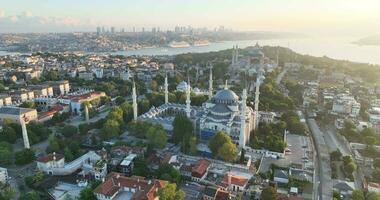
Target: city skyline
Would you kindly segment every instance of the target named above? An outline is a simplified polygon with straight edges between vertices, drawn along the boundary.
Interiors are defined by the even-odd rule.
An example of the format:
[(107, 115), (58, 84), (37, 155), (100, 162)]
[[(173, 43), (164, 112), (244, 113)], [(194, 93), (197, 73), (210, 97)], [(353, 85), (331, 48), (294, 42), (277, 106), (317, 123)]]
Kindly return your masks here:
[(191, 2), (183, 0), (178, 1), (168, 0), (160, 1), (144, 0), (136, 2), (130, 1), (113, 1), (112, 3), (100, 0), (93, 1), (85, 0), (79, 2), (75, 1), (18, 0), (4, 2), (0, 10), (0, 33), (15, 32), (71, 32), (76, 31), (95, 32), (97, 26), (115, 27), (119, 30), (124, 27), (126, 31), (131, 31), (133, 27), (140, 31), (144, 26), (148, 31), (153, 27), (159, 27), (163, 30), (174, 29), (176, 25), (183, 26), (204, 27), (212, 29), (221, 25), (238, 31), (258, 31), (291, 32), (321, 35), (349, 35), (364, 36), (380, 32), (380, 17), (376, 12), (376, 8), (380, 7), (380, 3), (374, 0), (365, 0), (358, 4), (353, 0), (344, 1), (340, 0), (329, 1), (325, 0), (319, 1), (317, 5), (310, 0), (303, 1), (289, 0), (279, 2), (274, 0), (266, 1), (250, 1), (246, 0), (234, 1), (221, 1), (211, 0), (206, 2), (197, 0)]

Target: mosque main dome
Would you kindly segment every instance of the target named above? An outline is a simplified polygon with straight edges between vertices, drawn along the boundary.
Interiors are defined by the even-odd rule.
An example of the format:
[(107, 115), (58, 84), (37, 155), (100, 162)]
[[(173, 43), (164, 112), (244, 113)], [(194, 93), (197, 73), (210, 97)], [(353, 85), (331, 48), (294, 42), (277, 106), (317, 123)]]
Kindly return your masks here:
[(232, 103), (237, 102), (239, 98), (236, 94), (236, 93), (231, 90), (227, 89), (222, 89), (224, 90), (220, 90), (214, 95), (213, 100), (217, 102), (218, 103)]

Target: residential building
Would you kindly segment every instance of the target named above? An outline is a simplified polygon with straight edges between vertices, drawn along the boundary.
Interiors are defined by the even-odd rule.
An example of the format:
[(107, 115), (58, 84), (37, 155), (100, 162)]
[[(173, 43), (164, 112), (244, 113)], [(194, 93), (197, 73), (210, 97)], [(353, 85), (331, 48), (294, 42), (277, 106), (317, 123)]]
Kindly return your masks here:
[(135, 176), (129, 177), (124, 176), (118, 173), (113, 172), (108, 174), (106, 180), (97, 187), (94, 191), (95, 196), (99, 200), (107, 200), (126, 199), (153, 200), (157, 200), (160, 198), (155, 196), (155, 192), (159, 189), (165, 187), (167, 183), (166, 181), (158, 180), (152, 179), (154, 180), (147, 180), (143, 177), (139, 177)]
[(28, 123), (30, 121), (34, 121), (38, 119), (36, 109), (23, 108), (17, 107), (6, 106), (2, 106), (1, 108), (0, 106), (0, 120), (1, 124), (4, 120), (4, 119), (8, 119), (16, 123), (20, 123), (21, 119)]

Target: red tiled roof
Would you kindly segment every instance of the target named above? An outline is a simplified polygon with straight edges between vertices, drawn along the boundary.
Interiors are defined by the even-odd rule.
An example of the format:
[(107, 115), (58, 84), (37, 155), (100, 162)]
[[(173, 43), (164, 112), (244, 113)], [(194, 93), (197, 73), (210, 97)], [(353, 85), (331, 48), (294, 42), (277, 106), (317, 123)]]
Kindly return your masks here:
[(194, 167), (193, 165), (192, 172), (192, 176), (199, 178), (203, 177), (203, 176), (207, 171), (207, 170), (211, 163), (209, 163), (211, 162), (205, 159), (200, 159), (200, 161), (199, 159)]
[[(246, 178), (239, 176), (235, 176), (231, 175), (231, 184), (236, 185), (243, 187), (246, 186), (249, 180)], [(227, 184), (228, 186), (228, 175), (226, 174), (222, 179), (222, 184)]]
[(95, 193), (102, 194), (108, 197), (115, 195), (119, 191), (121, 187), (135, 188), (139, 192), (135, 192), (134, 199), (154, 200), (154, 193), (156, 189), (161, 188), (165, 186), (167, 182), (159, 180), (154, 180), (153, 183), (143, 179), (145, 177), (139, 177), (135, 176), (131, 177), (126, 177), (118, 173), (111, 172), (107, 177), (106, 181), (97, 187), (94, 191)]
[(372, 182), (368, 182), (368, 187), (370, 187), (380, 189), (380, 184), (378, 183)]
[(215, 196), (215, 200), (226, 200), (230, 199), (230, 195), (229, 192), (219, 189), (218, 189), (216, 194)]
[(64, 155), (60, 154), (56, 154), (52, 153), (53, 154), (49, 154), (45, 156), (43, 156), (38, 158), (37, 161), (40, 162), (46, 163), (54, 160), (54, 156), (55, 156), (55, 160), (58, 161), (64, 158)]
[(99, 96), (103, 96), (104, 94), (103, 92), (99, 92), (96, 91), (89, 93), (78, 96), (71, 97), (72, 102), (73, 101), (80, 102), (81, 100), (85, 100), (91, 98), (97, 97)]
[(49, 116), (52, 115), (53, 115), (57, 112), (62, 111), (64, 108), (65, 107), (59, 104), (56, 104), (56, 105), (52, 107), (49, 111), (39, 113), (38, 116), (38, 118), (39, 120)]

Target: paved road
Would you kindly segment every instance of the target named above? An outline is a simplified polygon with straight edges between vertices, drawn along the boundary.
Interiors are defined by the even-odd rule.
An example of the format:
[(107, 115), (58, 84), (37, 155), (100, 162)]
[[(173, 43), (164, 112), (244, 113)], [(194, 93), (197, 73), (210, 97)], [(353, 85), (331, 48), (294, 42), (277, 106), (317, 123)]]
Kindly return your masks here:
[(333, 186), (331, 178), (331, 174), (330, 161), (329, 155), (328, 148), (323, 135), (314, 119), (307, 119), (307, 123), (312, 134), (314, 141), (315, 148), (317, 153), (316, 168), (316, 177), (319, 177), (313, 183), (318, 185), (318, 196), (317, 200), (329, 200), (333, 198), (333, 194), (332, 190)]
[[(326, 131), (327, 135), (331, 138), (331, 141), (342, 154), (344, 156), (350, 155), (351, 156), (354, 158), (354, 154), (353, 153), (345, 143), (337, 134), (339, 134), (335, 127), (328, 127)], [(364, 176), (359, 166), (358, 169), (358, 170), (353, 173), (354, 180), (356, 189), (364, 189), (362, 188), (364, 180)]]

